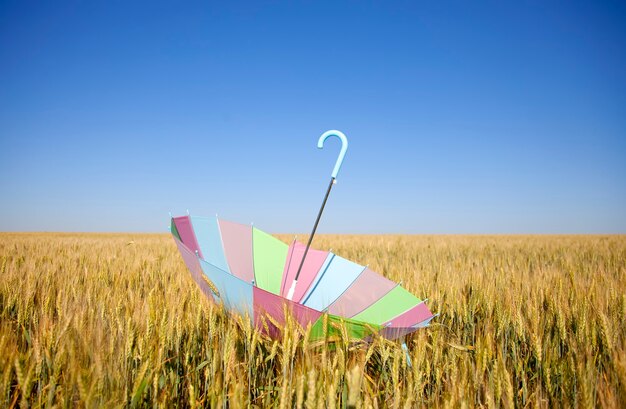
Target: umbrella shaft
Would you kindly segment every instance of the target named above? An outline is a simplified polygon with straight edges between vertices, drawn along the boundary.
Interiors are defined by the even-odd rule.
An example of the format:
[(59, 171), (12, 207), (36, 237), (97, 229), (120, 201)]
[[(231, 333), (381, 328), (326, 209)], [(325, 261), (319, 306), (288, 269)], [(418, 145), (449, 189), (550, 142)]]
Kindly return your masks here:
[(326, 203), (333, 185), (335, 181), (335, 177), (331, 177), (331, 180), (327, 190), (322, 204), (318, 214), (312, 232), (310, 236), (307, 244), (300, 264), (295, 278), (296, 282), (298, 279), (311, 244), (322, 214)]

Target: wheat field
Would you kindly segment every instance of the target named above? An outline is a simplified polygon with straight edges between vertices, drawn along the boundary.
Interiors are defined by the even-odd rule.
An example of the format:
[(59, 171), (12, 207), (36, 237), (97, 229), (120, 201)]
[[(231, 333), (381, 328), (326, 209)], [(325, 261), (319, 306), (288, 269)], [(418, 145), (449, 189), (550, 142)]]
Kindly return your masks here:
[[(313, 245), (368, 265), (428, 301), (432, 311), (440, 313), (431, 326), (407, 337), (409, 363), (399, 343), (376, 338), (366, 344), (341, 336), (315, 343), (307, 341), (306, 330), (289, 323), (279, 340), (267, 339), (241, 317), (229, 317), (220, 306), (208, 301), (193, 282), (171, 238), (167, 235), (0, 233), (0, 407), (274, 407), (278, 408), (549, 407), (626, 407), (626, 236), (354, 236), (320, 235)], [(293, 236), (282, 235), (287, 243)]]

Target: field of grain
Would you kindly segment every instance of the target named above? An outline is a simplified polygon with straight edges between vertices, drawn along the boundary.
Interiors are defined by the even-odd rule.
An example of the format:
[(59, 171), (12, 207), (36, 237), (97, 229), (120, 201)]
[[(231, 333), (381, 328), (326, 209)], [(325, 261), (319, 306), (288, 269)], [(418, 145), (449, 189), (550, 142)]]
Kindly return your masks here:
[(375, 338), (369, 345), (342, 338), (311, 345), (297, 327), (286, 328), (280, 341), (266, 339), (241, 318), (229, 318), (221, 307), (206, 300), (189, 275), (171, 237), (164, 235), (99, 234), (1, 234), (0, 239), (0, 407), (277, 407), (281, 408), (402, 407), (594, 407), (626, 407), (626, 236), (318, 236), (314, 245), (370, 266), (428, 301), (432, 311), (441, 313), (432, 326), (407, 337), (412, 367), (398, 343)]

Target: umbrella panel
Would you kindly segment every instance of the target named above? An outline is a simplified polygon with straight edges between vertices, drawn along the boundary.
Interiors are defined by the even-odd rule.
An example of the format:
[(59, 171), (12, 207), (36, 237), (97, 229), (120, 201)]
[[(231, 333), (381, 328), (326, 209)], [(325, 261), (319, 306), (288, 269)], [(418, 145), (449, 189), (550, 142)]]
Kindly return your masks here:
[(368, 268), (366, 268), (343, 294), (329, 306), (328, 311), (332, 314), (350, 318), (361, 312), (374, 303), (398, 285)]
[(253, 262), (256, 286), (274, 294), (280, 294), (281, 282), (283, 268), (287, 257), (288, 245), (268, 234), (258, 229), (253, 228)]
[(374, 323), (378, 324), (382, 324), (392, 319), (408, 310), (421, 302), (421, 300), (400, 286), (397, 286), (384, 296), (363, 311), (353, 317), (356, 320)]
[(302, 328), (306, 328), (310, 324), (318, 320), (322, 313), (264, 290), (254, 286), (253, 292), (254, 300), (254, 316), (255, 324), (258, 329), (263, 330), (267, 327), (269, 330), (269, 335), (276, 337), (280, 334), (279, 330), (283, 328), (287, 320), (287, 315), (290, 315)]
[(341, 296), (350, 286), (364, 270), (364, 267), (339, 256), (335, 255), (326, 268), (321, 274), (320, 278), (309, 290), (308, 294), (303, 298), (302, 303), (307, 306), (320, 311), (325, 309)]
[(232, 274), (249, 283), (254, 281), (253, 249), (252, 242), (252, 227), (248, 225), (244, 225), (223, 220), (219, 220), (219, 227), (223, 244), (224, 252), (229, 265), (230, 271)]
[(226, 272), (230, 273), (229, 267), (226, 260), (222, 243), (222, 239), (218, 223), (216, 217), (207, 217), (191, 216), (191, 222), (197, 241), (203, 259), (207, 262)]
[[(313, 249), (309, 249), (307, 256), (301, 270), (292, 299), (299, 302), (308, 290), (322, 268), (330, 253), (327, 251), (322, 251)], [(290, 289), (294, 281), (305, 251), (306, 246), (298, 242), (293, 242), (289, 247), (287, 260), (284, 268), (280, 295), (287, 297)]]

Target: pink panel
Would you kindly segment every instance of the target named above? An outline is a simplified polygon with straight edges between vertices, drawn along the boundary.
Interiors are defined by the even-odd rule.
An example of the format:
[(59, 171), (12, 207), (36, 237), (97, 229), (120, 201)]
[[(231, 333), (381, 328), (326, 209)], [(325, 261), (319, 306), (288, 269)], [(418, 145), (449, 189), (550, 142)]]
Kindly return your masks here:
[(220, 220), (219, 225), (223, 245), (226, 258), (232, 274), (249, 283), (251, 283), (254, 278), (252, 238), (252, 230), (251, 226)]
[(210, 288), (206, 282), (203, 278), (203, 273), (200, 264), (196, 255), (182, 243), (178, 239), (174, 237), (178, 249), (181, 254), (184, 261), (194, 280), (199, 286), (203, 292), (209, 299), (213, 300), (213, 294)]
[[(297, 283), (293, 298), (294, 301), (300, 301), (317, 275), (324, 262), (328, 256), (329, 252), (317, 250), (310, 248), (308, 252)], [(295, 241), (289, 248), (286, 262), (283, 273), (283, 279), (280, 293), (283, 297), (287, 297), (290, 288), (296, 275), (306, 248), (306, 245)]]
[(266, 314), (272, 318), (264, 320), (269, 327), (271, 336), (276, 336), (280, 333), (279, 329), (271, 323), (271, 319), (280, 326), (285, 325), (285, 304), (286, 309), (303, 328), (306, 328), (309, 323), (313, 323), (321, 316), (320, 312), (261, 289), (257, 287), (253, 287), (254, 318), (256, 327), (260, 330), (264, 329), (263, 321)]
[(182, 216), (178, 217), (174, 217), (173, 219), (177, 230), (181, 239), (185, 246), (193, 252), (197, 251), (199, 256), (202, 257), (202, 254), (198, 245), (194, 231), (192, 226), (191, 221), (189, 216)]
[(392, 319), (383, 325), (387, 325), (393, 327), (399, 328), (404, 327), (412, 327), (428, 319), (433, 317), (433, 315), (424, 302), (421, 303)]
[(377, 301), (394, 288), (398, 284), (367, 268), (366, 268), (343, 294), (334, 302), (329, 306), (328, 311), (332, 314), (350, 318), (356, 315)]

